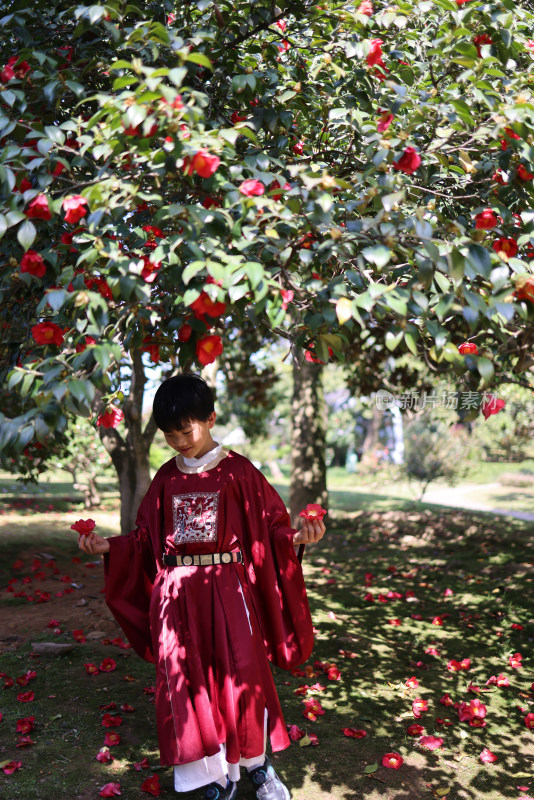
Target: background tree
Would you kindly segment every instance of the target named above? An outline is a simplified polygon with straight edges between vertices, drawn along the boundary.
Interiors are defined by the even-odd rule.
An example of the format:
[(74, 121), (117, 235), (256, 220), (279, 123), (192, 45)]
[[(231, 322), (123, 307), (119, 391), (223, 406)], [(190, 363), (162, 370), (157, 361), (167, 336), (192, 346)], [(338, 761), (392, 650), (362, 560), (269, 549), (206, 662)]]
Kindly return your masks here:
[[(17, 397), (0, 421), (0, 450), (11, 460), (33, 440), (41, 443), (65, 430), (73, 414), (114, 422), (124, 412), (130, 447), (113, 449), (123, 492), (135, 501), (142, 492), (147, 470), (133, 467), (151, 432), (139, 430), (137, 392), (143, 377), (132, 370), (132, 403), (123, 409), (122, 364), (139, 364), (139, 352), (147, 349), (169, 367), (212, 364), (224, 349), (226, 328), (251, 324), (266, 335), (281, 335), (296, 352), (308, 350), (316, 360), (374, 365), (374, 379), (385, 382), (381, 369), (410, 351), (435, 375), (453, 371), (460, 386), (476, 392), (504, 380), (532, 386), (534, 213), (532, 136), (533, 14), (527, 5), (456, 0), (389, 5), (365, 1), (355, 10), (350, 3), (272, 2), (120, 2), (73, 6), (61, 0), (6, 0), (0, 40), (0, 189), (2, 376)], [(462, 356), (457, 346), (476, 337), (477, 352)]]

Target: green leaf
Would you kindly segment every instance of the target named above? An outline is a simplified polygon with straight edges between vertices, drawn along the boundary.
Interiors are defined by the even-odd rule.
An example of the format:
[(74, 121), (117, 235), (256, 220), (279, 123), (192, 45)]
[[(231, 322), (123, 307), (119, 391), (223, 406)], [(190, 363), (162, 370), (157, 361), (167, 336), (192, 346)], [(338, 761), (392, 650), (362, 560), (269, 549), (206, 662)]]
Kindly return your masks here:
[(383, 245), (376, 245), (376, 246), (364, 248), (362, 254), (367, 261), (374, 264), (379, 268), (383, 267), (389, 263), (391, 256), (390, 249)]
[(394, 351), (402, 339), (404, 335), (404, 331), (401, 329), (395, 328), (395, 333), (393, 330), (389, 330), (386, 332), (385, 341), (386, 346), (390, 351)]
[(378, 769), (378, 764), (376, 761), (375, 763), (368, 765), (364, 768), (364, 774), (370, 774), (375, 773)]
[(19, 242), (26, 252), (30, 248), (34, 241), (36, 236), (36, 229), (33, 223), (28, 219), (19, 227), (17, 234), (17, 238)]
[(190, 281), (204, 269), (206, 268), (206, 261), (194, 261), (185, 268), (182, 274), (182, 279), (185, 285), (188, 285)]
[(186, 60), (191, 62), (208, 68), (213, 71), (213, 66), (211, 62), (207, 56), (201, 53), (194, 52), (188, 55)]
[(491, 360), (485, 357), (478, 357), (476, 361), (477, 370), (483, 379), (485, 385), (488, 385), (494, 377), (494, 368)]

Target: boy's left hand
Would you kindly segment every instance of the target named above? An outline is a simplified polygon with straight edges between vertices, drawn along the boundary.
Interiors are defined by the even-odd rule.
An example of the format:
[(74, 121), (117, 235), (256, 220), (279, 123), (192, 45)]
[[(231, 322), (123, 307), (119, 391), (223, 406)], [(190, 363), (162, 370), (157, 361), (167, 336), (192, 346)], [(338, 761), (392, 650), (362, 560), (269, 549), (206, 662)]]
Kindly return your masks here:
[(312, 543), (318, 542), (324, 535), (326, 529), (323, 520), (316, 519), (302, 518), (302, 522), (301, 529), (294, 535), (293, 542), (296, 545)]

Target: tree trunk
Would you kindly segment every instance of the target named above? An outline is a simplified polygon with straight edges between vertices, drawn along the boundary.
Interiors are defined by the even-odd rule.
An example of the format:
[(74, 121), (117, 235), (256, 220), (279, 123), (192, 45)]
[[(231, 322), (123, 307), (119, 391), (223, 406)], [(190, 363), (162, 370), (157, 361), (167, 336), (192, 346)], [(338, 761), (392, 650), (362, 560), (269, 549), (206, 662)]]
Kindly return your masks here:
[(149, 449), (157, 429), (152, 416), (143, 432), (142, 421), (142, 411), (144, 390), (146, 381), (141, 351), (133, 351), (131, 355), (132, 359), (132, 370), (130, 391), (123, 408), (127, 433), (125, 440), (115, 429), (100, 428), (101, 439), (112, 460), (117, 473), (119, 483), (121, 518), (121, 534), (125, 535), (134, 528), (138, 507), (146, 492), (150, 483)]
[(362, 447), (361, 466), (364, 467), (377, 465), (375, 453), (379, 443), (379, 434), (384, 414), (383, 410), (378, 408), (374, 408), (372, 414)]
[(298, 513), (309, 503), (318, 503), (326, 508), (327, 500), (325, 451), (326, 443), (326, 418), (322, 382), (322, 365), (305, 361), (300, 365), (293, 360), (292, 434), (292, 456), (290, 498), (290, 513), (293, 525), (297, 525)]

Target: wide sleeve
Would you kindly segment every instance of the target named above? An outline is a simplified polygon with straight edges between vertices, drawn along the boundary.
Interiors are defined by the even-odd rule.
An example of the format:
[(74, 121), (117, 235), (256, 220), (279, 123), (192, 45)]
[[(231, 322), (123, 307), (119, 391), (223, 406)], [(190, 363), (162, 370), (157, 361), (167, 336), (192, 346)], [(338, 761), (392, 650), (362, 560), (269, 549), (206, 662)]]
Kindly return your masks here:
[(141, 657), (148, 661), (154, 661), (149, 612), (154, 582), (158, 567), (154, 544), (159, 538), (158, 529), (157, 508), (152, 484), (140, 505), (136, 521), (136, 527), (129, 535), (109, 537), (110, 551), (104, 555), (105, 593), (106, 603), (132, 646)]
[(244, 480), (240, 481), (242, 493), (242, 534), (241, 539), (249, 588), (269, 659), (278, 666), (288, 670), (308, 659), (313, 647), (313, 628), (301, 565), (296, 555), (293, 540), (295, 530), (291, 527), (289, 515), (281, 498), (260, 472), (251, 465)]

